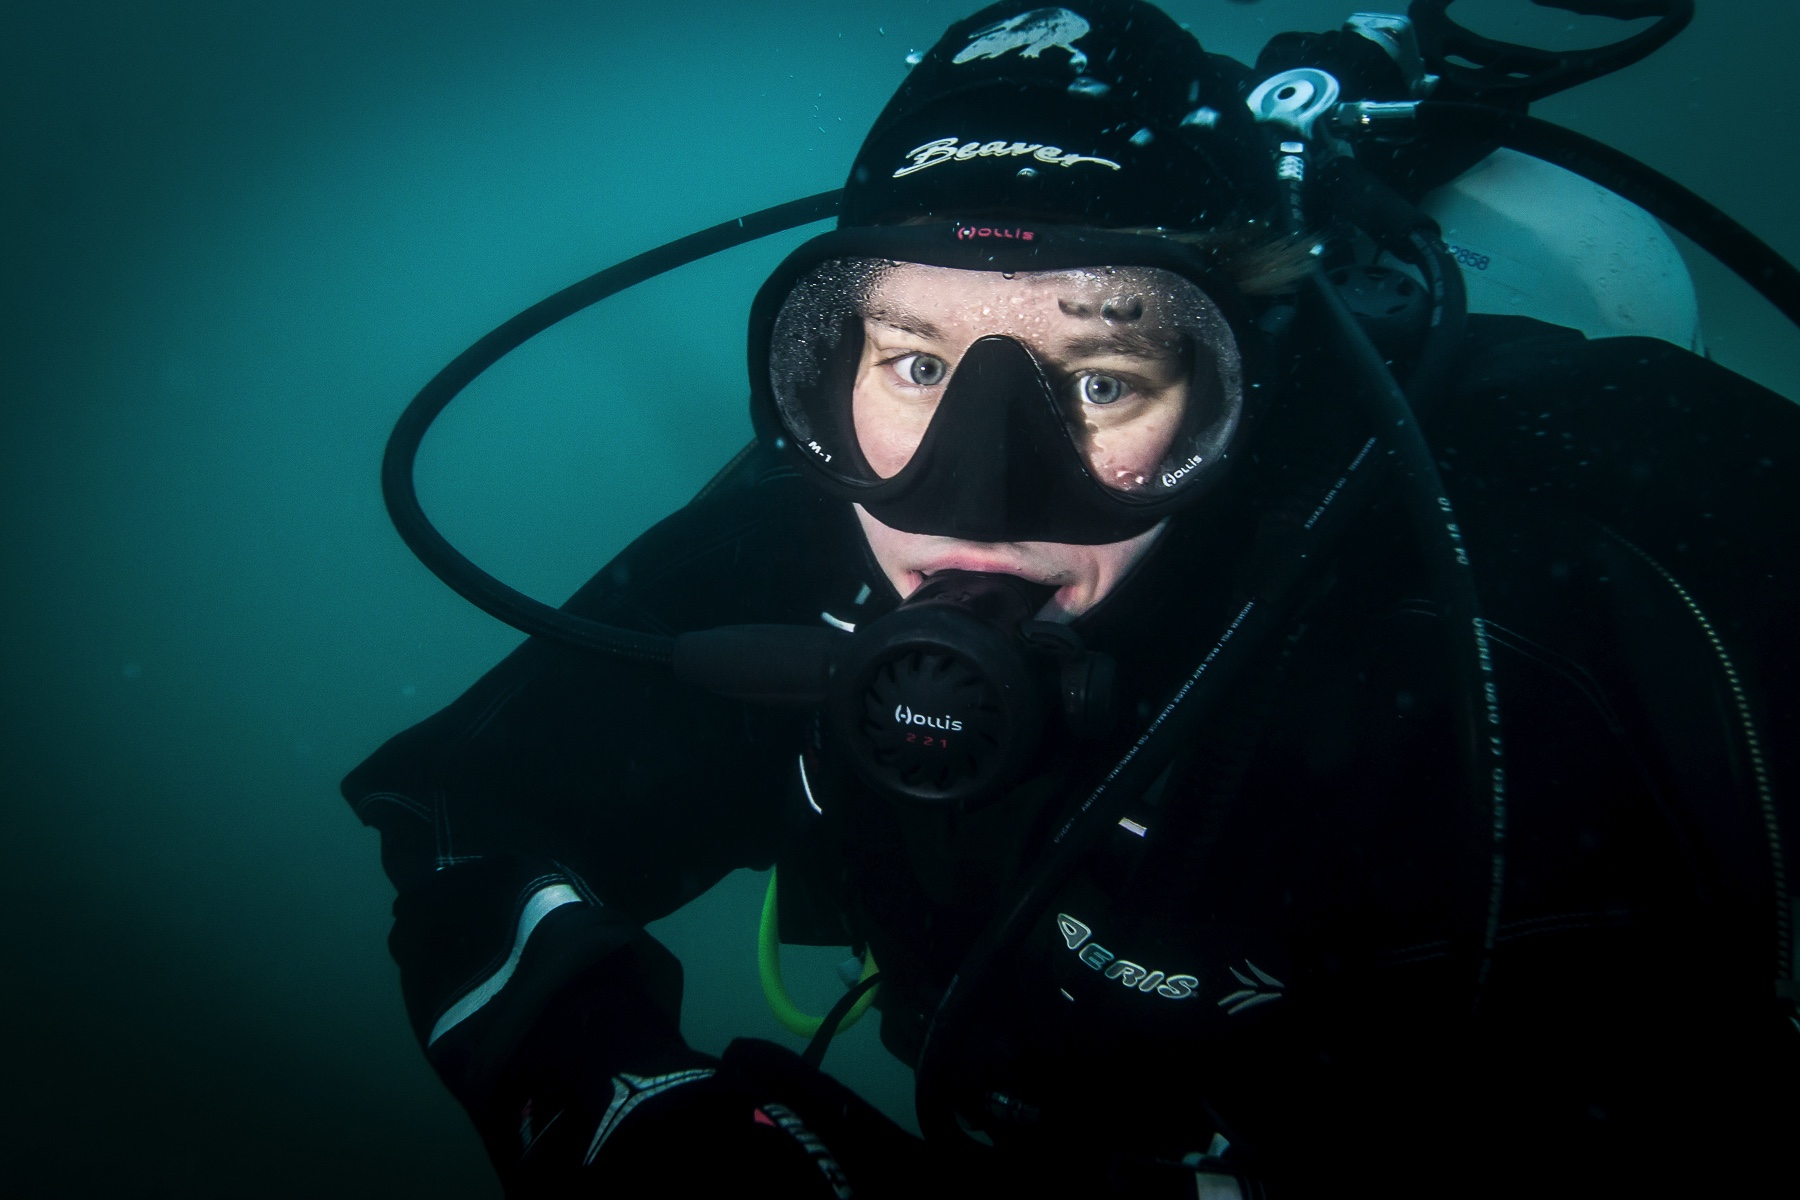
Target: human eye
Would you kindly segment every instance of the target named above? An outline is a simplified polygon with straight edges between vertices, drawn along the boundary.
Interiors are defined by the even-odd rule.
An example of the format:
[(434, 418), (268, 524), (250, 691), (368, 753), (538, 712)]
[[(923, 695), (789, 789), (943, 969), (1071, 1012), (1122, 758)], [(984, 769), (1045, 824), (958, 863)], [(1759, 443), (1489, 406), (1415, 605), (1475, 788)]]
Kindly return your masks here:
[(896, 382), (906, 387), (925, 389), (934, 388), (942, 384), (949, 372), (948, 364), (941, 358), (924, 352), (909, 352), (889, 360), (884, 364), (892, 374)]
[(1108, 406), (1116, 404), (1136, 394), (1138, 389), (1128, 380), (1118, 375), (1100, 372), (1091, 372), (1076, 376), (1075, 389), (1077, 397), (1084, 406)]

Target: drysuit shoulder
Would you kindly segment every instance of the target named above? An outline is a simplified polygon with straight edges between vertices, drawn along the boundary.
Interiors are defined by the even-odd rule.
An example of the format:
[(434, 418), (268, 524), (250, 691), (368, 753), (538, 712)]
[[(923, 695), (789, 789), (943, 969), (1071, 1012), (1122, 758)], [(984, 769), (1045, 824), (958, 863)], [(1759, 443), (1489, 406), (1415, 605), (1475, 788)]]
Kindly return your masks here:
[(1708, 598), (1767, 633), (1783, 598), (1800, 585), (1800, 565), (1794, 557), (1800, 526), (1800, 406), (1716, 363), (1654, 337), (1585, 339), (1576, 332), (1521, 318), (1471, 318), (1471, 352), (1451, 399), (1427, 422), (1450, 488), (1480, 508), (1497, 503), (1557, 508), (1601, 523), (1646, 550)]

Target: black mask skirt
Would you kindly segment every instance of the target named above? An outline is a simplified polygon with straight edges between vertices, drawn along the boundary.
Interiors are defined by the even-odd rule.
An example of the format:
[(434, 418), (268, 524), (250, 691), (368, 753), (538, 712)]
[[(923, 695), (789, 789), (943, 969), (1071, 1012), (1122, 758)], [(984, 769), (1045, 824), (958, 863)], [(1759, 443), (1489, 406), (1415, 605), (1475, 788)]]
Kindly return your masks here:
[(892, 529), (985, 542), (1109, 543), (1138, 535), (1217, 486), (1243, 439), (1262, 383), (1241, 300), (1192, 247), (1171, 238), (1048, 225), (966, 222), (838, 230), (805, 243), (776, 270), (753, 305), (749, 353), (754, 415), (759, 434), (784, 450), (829, 494), (856, 502)]

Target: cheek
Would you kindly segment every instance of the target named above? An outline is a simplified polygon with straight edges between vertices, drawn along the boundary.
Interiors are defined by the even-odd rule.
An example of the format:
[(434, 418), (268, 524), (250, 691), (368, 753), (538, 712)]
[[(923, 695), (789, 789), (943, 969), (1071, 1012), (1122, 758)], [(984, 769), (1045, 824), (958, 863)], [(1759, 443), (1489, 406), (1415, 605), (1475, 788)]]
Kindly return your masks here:
[(1044, 619), (1072, 619), (1093, 607), (1113, 591), (1160, 536), (1165, 526), (1164, 522), (1141, 534), (1121, 542), (1091, 546), (1073, 547), (1042, 546), (1042, 550), (1050, 551), (1062, 569), (1054, 576), (1063, 584), (1049, 606)]
[(1130, 423), (1112, 428), (1089, 428), (1088, 440), (1090, 464), (1097, 478), (1107, 486), (1124, 490), (1138, 490), (1148, 485), (1151, 477), (1165, 460), (1180, 426), (1183, 410), (1182, 402), (1155, 407)]
[(1091, 558), (1091, 576), (1097, 585), (1106, 587), (1116, 580), (1138, 560), (1160, 531), (1159, 527), (1124, 541), (1088, 547)]
[(881, 478), (890, 478), (899, 473), (911, 459), (923, 436), (933, 410), (930, 406), (903, 403), (885, 394), (877, 382), (865, 371), (858, 379), (852, 398), (852, 415), (858, 444), (871, 469)]

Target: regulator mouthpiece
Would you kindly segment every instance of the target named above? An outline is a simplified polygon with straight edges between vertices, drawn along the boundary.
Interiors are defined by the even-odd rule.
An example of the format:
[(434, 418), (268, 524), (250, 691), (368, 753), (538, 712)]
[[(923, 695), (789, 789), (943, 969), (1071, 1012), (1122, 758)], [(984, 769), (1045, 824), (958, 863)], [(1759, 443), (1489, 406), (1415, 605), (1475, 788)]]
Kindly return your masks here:
[(900, 609), (857, 630), (838, 676), (831, 711), (833, 731), (862, 781), (891, 798), (937, 807), (975, 805), (1019, 771), (1039, 744), (1044, 724), (1044, 700), (1020, 630), (1054, 594), (1054, 588), (1006, 575), (946, 570), (928, 578)]
[(674, 669), (685, 681), (709, 691), (755, 702), (823, 707), (823, 721), (834, 750), (866, 785), (889, 800), (934, 809), (972, 810), (998, 798), (1019, 775), (1049, 732), (1092, 738), (1110, 731), (1116, 709), (1113, 659), (1086, 649), (1068, 626), (1034, 619), (1056, 589), (1013, 576), (948, 570), (931, 576), (896, 611), (860, 626), (854, 634), (798, 626), (738, 626), (683, 635), (675, 641)]

